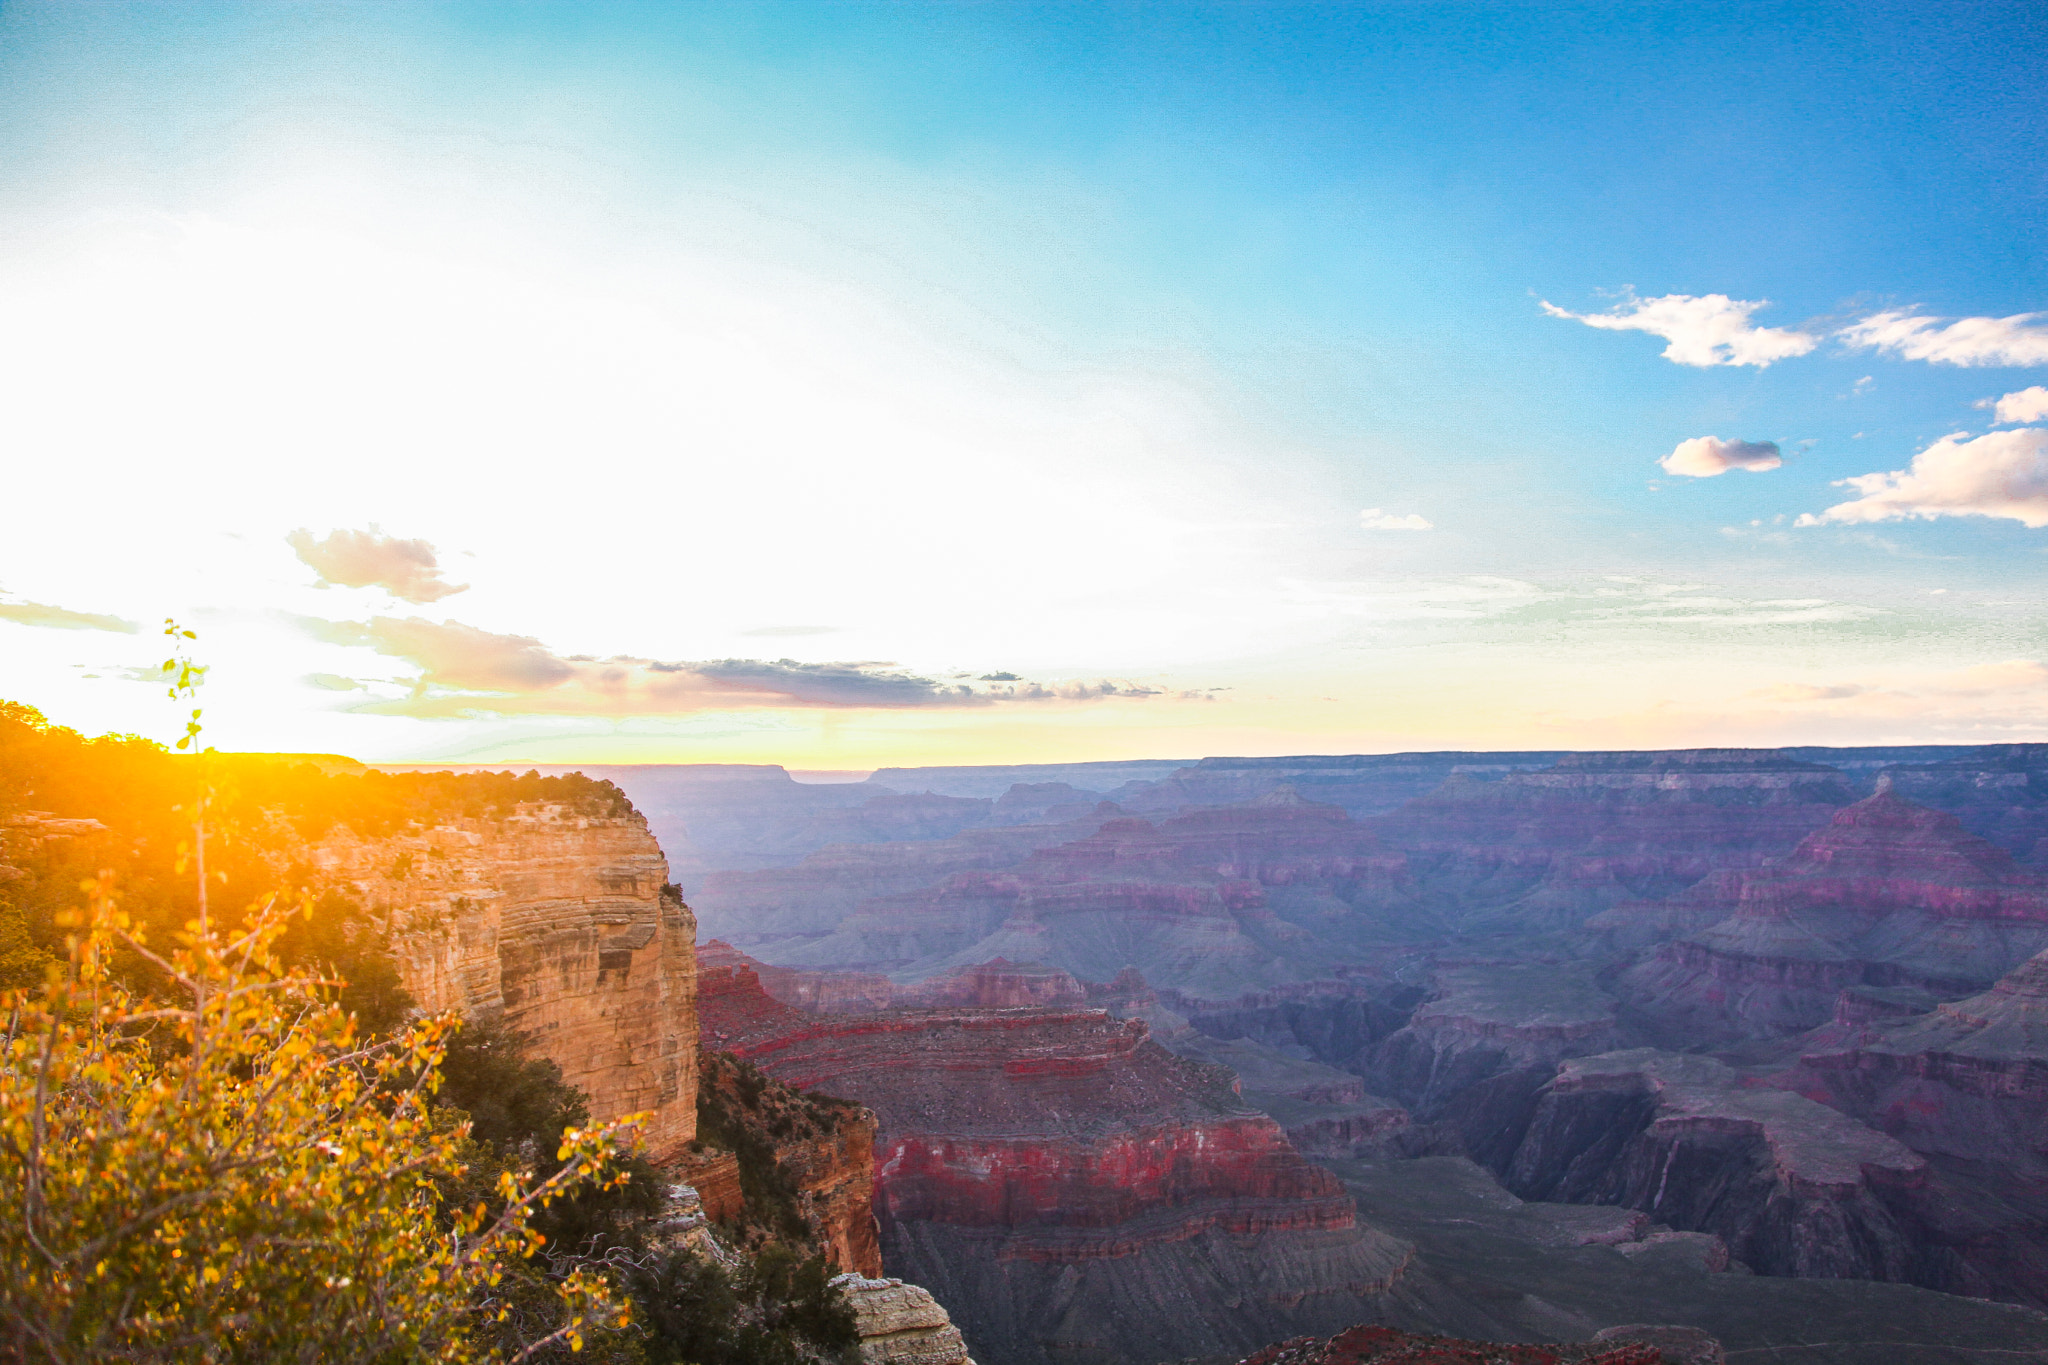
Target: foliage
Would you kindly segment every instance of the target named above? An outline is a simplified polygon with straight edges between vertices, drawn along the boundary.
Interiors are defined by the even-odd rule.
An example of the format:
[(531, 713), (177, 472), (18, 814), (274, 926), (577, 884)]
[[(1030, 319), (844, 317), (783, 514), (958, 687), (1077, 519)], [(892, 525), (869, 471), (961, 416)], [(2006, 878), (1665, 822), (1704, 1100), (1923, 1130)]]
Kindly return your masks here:
[[(531, 1056), (527, 1042), (498, 1019), (471, 1019), (446, 1044), (439, 1102), (470, 1122), (465, 1175), (446, 1187), (448, 1207), (470, 1208), (480, 1199), (492, 1206), (500, 1172), (524, 1170), (551, 1179), (565, 1163), (558, 1157), (566, 1134), (589, 1127), (587, 1100), (581, 1091), (564, 1081), (555, 1062)], [(664, 1210), (661, 1176), (642, 1154), (622, 1154), (614, 1164), (618, 1179), (579, 1189), (534, 1214), (532, 1227), (546, 1238), (547, 1257), (559, 1264), (569, 1258), (599, 1260), (620, 1249), (636, 1254), (646, 1248), (651, 1223)]]
[(625, 1281), (633, 1296), (646, 1360), (652, 1365), (803, 1365), (847, 1359), (860, 1342), (853, 1310), (830, 1280), (831, 1273), (821, 1256), (803, 1257), (780, 1242), (770, 1242), (731, 1272), (710, 1259), (678, 1253), (630, 1271)]
[[(271, 902), (230, 935), (198, 918), (167, 959), (153, 953), (103, 877), (92, 887), (89, 928), (41, 990), (0, 995), (6, 1021), (0, 1064), (0, 1156), (18, 1180), (0, 1211), (0, 1337), (21, 1358), (55, 1361), (470, 1361), (498, 1356), (479, 1331), (492, 1291), (540, 1242), (529, 1221), (540, 1208), (599, 1175), (622, 1138), (622, 1125), (565, 1133), (557, 1173), (531, 1187), (505, 1172), (495, 1214), (481, 1207), (442, 1216), (433, 1180), (458, 1175), (464, 1132), (430, 1110), (451, 1018), (424, 1019), (384, 1043), (361, 1042), (352, 1019), (311, 976), (284, 968), (273, 952), (286, 916)], [(558, 1286), (557, 1320), (526, 1354), (613, 1323), (619, 1315), (601, 1278), (576, 1270)], [(149, 957), (174, 988), (163, 1004), (127, 989), (108, 968), (118, 944)]]
[(801, 1243), (814, 1235), (802, 1213), (796, 1184), (777, 1157), (776, 1141), (820, 1136), (835, 1129), (852, 1102), (800, 1091), (772, 1079), (749, 1062), (723, 1051), (700, 1052), (697, 1144), (723, 1148), (736, 1154), (747, 1219), (754, 1227), (734, 1230)]
[[(196, 914), (196, 882), (178, 870), (190, 844), (198, 792), (207, 792), (209, 839), (204, 854), (210, 891), (230, 904), (251, 903), (283, 883), (303, 884), (305, 870), (289, 867), (288, 847), (319, 838), (340, 824), (369, 839), (461, 819), (502, 817), (524, 803), (551, 803), (592, 818), (622, 818), (635, 812), (615, 785), (583, 776), (330, 771), (358, 767), (349, 760), (301, 761), (290, 756), (201, 753), (187, 757), (137, 735), (88, 736), (50, 723), (34, 707), (0, 700), (0, 987), (33, 985), (64, 950), (58, 918), (77, 905), (79, 883), (107, 868), (119, 873), (125, 911), (159, 936), (174, 932)], [(345, 897), (329, 894), (289, 927), (277, 950), (289, 962), (336, 969), (351, 982), (346, 1004), (369, 1011), (364, 1023), (381, 1028), (393, 1025), (405, 1009), (375, 924)], [(100, 831), (44, 838), (23, 818), (29, 810), (100, 822)], [(116, 949), (112, 970), (135, 986), (161, 988), (144, 959)]]

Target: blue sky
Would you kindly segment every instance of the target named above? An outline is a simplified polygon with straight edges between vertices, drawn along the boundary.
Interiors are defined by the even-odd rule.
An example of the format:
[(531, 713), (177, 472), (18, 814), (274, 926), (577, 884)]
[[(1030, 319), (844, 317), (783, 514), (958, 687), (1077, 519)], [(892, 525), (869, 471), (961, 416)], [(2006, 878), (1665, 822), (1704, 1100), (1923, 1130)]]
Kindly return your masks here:
[(0, 13), (0, 272), (9, 462), (53, 517), (0, 545), (0, 689), (87, 728), (169, 728), (147, 685), (151, 636), (78, 624), (193, 619), (213, 652), (221, 743), (422, 758), (757, 759), (801, 766), (1314, 750), (2048, 738), (2041, 583), (2048, 511), (2048, 408), (1979, 406), (2048, 382), (2043, 194), (2042, 13), (2027, 5), (8, 5)]

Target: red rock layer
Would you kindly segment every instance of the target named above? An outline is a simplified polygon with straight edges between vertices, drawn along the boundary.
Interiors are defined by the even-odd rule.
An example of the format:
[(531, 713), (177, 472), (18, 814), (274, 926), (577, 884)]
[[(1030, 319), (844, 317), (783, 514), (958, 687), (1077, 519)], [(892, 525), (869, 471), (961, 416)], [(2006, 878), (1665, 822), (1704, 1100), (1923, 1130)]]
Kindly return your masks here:
[(1955, 817), (1914, 805), (1887, 790), (1845, 809), (1778, 864), (1722, 877), (1681, 899), (1685, 916), (1696, 922), (1720, 908), (1726, 917), (1667, 946), (1623, 977), (1623, 995), (1635, 1011), (1668, 1033), (1706, 1041), (1791, 1034), (1826, 1023), (1844, 987), (1921, 986), (1953, 994), (1993, 979), (2048, 941), (2048, 878), (2020, 870), (2007, 851), (1963, 831)]
[(694, 1136), (696, 1084), (695, 921), (688, 907), (665, 891), (667, 862), (642, 817), (594, 818), (535, 803), (504, 819), (463, 819), (421, 832), (365, 840), (339, 825), (301, 854), (326, 882), (349, 887), (366, 906), (390, 916), (400, 977), (422, 1008), (499, 1013), (589, 1097), (594, 1119), (649, 1111), (648, 1150), (657, 1161), (674, 1156)]
[(740, 967), (724, 979), (706, 978), (701, 1017), (708, 1044), (729, 1049), (785, 1083), (857, 1100), (875, 1110), (882, 1123), (876, 1170), (877, 1205), (884, 1219), (1068, 1233), (1008, 1254), (1059, 1258), (1127, 1255), (1149, 1243), (1183, 1240), (1213, 1226), (1247, 1236), (1287, 1229), (1340, 1229), (1355, 1224), (1354, 1205), (1331, 1174), (1303, 1160), (1271, 1119), (1245, 1109), (1222, 1069), (1175, 1057), (1149, 1040), (1144, 1022), (1083, 1008), (897, 1010), (868, 1015), (803, 1015), (767, 998), (751, 973)]

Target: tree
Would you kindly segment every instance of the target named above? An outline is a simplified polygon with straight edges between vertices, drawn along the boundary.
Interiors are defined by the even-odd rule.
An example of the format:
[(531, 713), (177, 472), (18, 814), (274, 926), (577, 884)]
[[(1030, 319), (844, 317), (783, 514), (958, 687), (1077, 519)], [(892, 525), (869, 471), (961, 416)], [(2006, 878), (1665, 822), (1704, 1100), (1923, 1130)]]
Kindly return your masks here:
[[(512, 1307), (499, 1292), (542, 1243), (530, 1222), (554, 1200), (583, 1186), (621, 1183), (607, 1168), (638, 1121), (562, 1131), (555, 1172), (537, 1184), (511, 1168), (499, 1173), (495, 1200), (446, 1210), (438, 1192), (460, 1181), (468, 1126), (432, 1104), (454, 1015), (415, 1020), (382, 1041), (364, 1041), (334, 982), (282, 963), (277, 946), (298, 906), (264, 897), (229, 931), (208, 917), (204, 793), (194, 819), (197, 913), (164, 954), (122, 908), (110, 872), (86, 884), (87, 912), (71, 915), (65, 956), (39, 986), (0, 994), (0, 1358), (53, 1362), (464, 1362), (507, 1359), (503, 1329)], [(625, 1323), (602, 1277), (575, 1267), (547, 1285), (555, 1311), (508, 1355), (522, 1361)], [(156, 989), (147, 994), (115, 967), (117, 954), (149, 963)]]

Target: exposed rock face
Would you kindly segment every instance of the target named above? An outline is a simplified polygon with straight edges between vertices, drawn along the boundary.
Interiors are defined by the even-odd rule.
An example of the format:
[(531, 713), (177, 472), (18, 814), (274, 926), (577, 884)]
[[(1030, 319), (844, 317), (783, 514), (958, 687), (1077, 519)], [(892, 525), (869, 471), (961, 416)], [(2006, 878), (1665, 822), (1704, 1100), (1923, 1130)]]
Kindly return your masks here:
[(1887, 790), (1842, 811), (1780, 863), (1719, 880), (1685, 899), (1685, 914), (1699, 917), (1721, 908), (1725, 918), (1664, 948), (1622, 977), (1621, 992), (1632, 1011), (1662, 1037), (1690, 1044), (1789, 1035), (1827, 1023), (1845, 986), (1915, 986), (1952, 997), (1981, 987), (2048, 945), (2048, 878), (2018, 870), (2009, 852), (1963, 831), (1955, 817), (1912, 804)]
[(1458, 1127), (1469, 1129), (1468, 1145), (1484, 1161), (1501, 1127), (1500, 1107), (1530, 1096), (1551, 1078), (1560, 1059), (1609, 1051), (1622, 1044), (1613, 1001), (1594, 984), (1590, 972), (1581, 965), (1546, 963), (1515, 964), (1495, 963), (1445, 969), (1437, 975), (1437, 996), (1416, 1008), (1410, 1022), (1380, 1044), (1368, 1073), (1376, 1087), (1404, 1102), (1426, 1119), (1448, 1118)]
[[(761, 1234), (787, 1239), (798, 1230), (833, 1266), (868, 1275), (880, 1274), (881, 1260), (872, 1198), (876, 1116), (858, 1105), (834, 1097), (804, 1094), (770, 1079), (723, 1052), (705, 1052), (700, 1064), (699, 1129), (714, 1147), (694, 1143), (676, 1170), (697, 1189), (710, 1217), (737, 1220)], [(737, 1173), (738, 1200), (732, 1203), (721, 1180), (729, 1153)]]
[(1921, 1282), (1947, 1289), (2048, 1305), (2048, 952), (2027, 961), (1982, 994), (1913, 1014), (1869, 1015), (1857, 1009), (1858, 1022), (1814, 1035), (1824, 1042), (1776, 1081), (1866, 1122), (1932, 1158), (1930, 1186), (1914, 1201), (1921, 1246)]
[(1676, 1327), (1608, 1328), (1595, 1342), (1582, 1344), (1530, 1344), (1482, 1342), (1410, 1333), (1384, 1326), (1356, 1326), (1328, 1339), (1301, 1338), (1271, 1346), (1241, 1361), (1238, 1365), (1720, 1365), (1727, 1359), (1714, 1339), (1695, 1329)]
[[(1229, 998), (1249, 986), (1296, 981), (1328, 969), (1328, 948), (1297, 920), (1319, 908), (1342, 920), (1351, 917), (1346, 897), (1396, 895), (1405, 863), (1341, 810), (1277, 790), (1252, 806), (1193, 812), (1157, 823), (1103, 812), (1084, 836), (1042, 841), (1034, 853), (999, 870), (961, 870), (921, 889), (865, 899), (829, 936), (800, 946), (766, 945), (755, 950), (780, 964), (808, 967), (865, 967), (907, 982), (998, 958), (1047, 964), (1083, 979), (1103, 981), (1132, 966), (1158, 987)], [(1285, 904), (1293, 918), (1276, 913), (1275, 900)]]
[(1565, 1061), (1541, 1095), (1502, 1174), (1507, 1187), (1529, 1199), (1620, 1204), (1641, 1210), (1679, 1230), (1712, 1233), (1740, 1260), (1768, 1274), (1909, 1281), (1915, 1278), (1914, 1231), (1897, 1212), (1903, 1196), (1926, 1183), (1926, 1161), (1908, 1148), (1821, 1105), (1786, 1092), (1742, 1087), (1732, 1070), (1711, 1059), (1641, 1049)]
[(859, 1350), (861, 1365), (974, 1365), (961, 1335), (944, 1308), (923, 1287), (892, 1278), (871, 1278), (849, 1273), (834, 1280), (853, 1308), (861, 1340)]
[(503, 819), (463, 819), (421, 832), (365, 840), (339, 825), (302, 854), (324, 880), (351, 888), (365, 905), (390, 915), (400, 977), (421, 1007), (501, 1015), (589, 1097), (594, 1119), (649, 1111), (648, 1151), (658, 1161), (675, 1156), (695, 1134), (696, 1060), (694, 917), (682, 900), (664, 891), (667, 865), (643, 818), (575, 815), (558, 806), (532, 803)]
[(1839, 1050), (1809, 1053), (1802, 1058), (1803, 1077), (1836, 1104), (1924, 1151), (2006, 1165), (2035, 1178), (2048, 1177), (2048, 952), (2028, 960), (1981, 994), (1920, 1013), (1884, 1017), (1858, 1010), (1852, 1015), (1871, 1027), (1858, 1041)]
[(1754, 865), (1789, 848), (1854, 796), (1839, 772), (1770, 750), (1700, 750), (1651, 753), (1563, 754), (1552, 768), (1490, 776), (1467, 772), (1454, 776), (1437, 791), (1369, 822), (1447, 900), (1446, 913), (1462, 930), (1571, 929), (1617, 901), (1668, 895), (1718, 869)]
[(710, 871), (695, 894), (706, 930), (752, 950), (779, 943), (796, 949), (832, 934), (839, 942), (790, 965), (888, 967), (957, 950), (988, 932), (979, 919), (957, 926), (922, 915), (893, 914), (888, 898), (934, 889), (956, 877), (966, 880), (1019, 865), (1037, 849), (1084, 837), (1121, 812), (1112, 807), (1044, 824), (969, 829), (944, 840), (849, 844), (819, 849), (781, 866)]
[(1898, 795), (1956, 814), (1965, 828), (2022, 856), (2035, 855), (2048, 835), (2048, 744), (1989, 745), (1961, 754), (1944, 755), (1935, 762), (1908, 762), (1887, 766), (1885, 771)]
[(886, 1263), (930, 1287), (950, 1306), (985, 1361), (1152, 1359), (1227, 1350), (1273, 1336), (1272, 1323), (1316, 1323), (1357, 1313), (1401, 1274), (1407, 1249), (1357, 1222), (1352, 1202), (1329, 1173), (1301, 1159), (1271, 1118), (1245, 1107), (1222, 1069), (1176, 1058), (1149, 1040), (1144, 1022), (1084, 1008), (894, 1010), (866, 1015), (804, 1015), (763, 997), (739, 970), (729, 983), (707, 984), (702, 1015), (705, 1034), (787, 1083), (856, 1098), (880, 1115), (876, 1186)]

